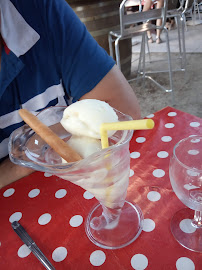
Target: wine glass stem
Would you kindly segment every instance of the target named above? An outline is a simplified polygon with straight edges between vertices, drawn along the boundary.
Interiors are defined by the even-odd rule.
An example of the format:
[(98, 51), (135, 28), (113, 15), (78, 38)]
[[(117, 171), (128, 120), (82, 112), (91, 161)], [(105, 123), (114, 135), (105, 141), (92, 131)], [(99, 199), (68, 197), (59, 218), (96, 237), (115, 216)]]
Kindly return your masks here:
[(192, 225), (197, 228), (202, 228), (202, 211), (198, 211), (196, 210), (195, 209), (194, 218), (192, 221)]

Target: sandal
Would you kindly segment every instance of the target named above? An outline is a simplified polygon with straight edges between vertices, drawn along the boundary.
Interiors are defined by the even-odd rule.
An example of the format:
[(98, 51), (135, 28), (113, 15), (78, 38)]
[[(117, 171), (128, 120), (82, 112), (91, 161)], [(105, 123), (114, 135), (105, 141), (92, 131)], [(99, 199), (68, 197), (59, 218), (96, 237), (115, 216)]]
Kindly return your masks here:
[(162, 41), (160, 37), (156, 37), (156, 43), (158, 44), (162, 43)]
[(154, 43), (153, 42), (152, 36), (148, 37), (150, 36), (146, 37), (148, 38), (148, 42), (150, 43)]

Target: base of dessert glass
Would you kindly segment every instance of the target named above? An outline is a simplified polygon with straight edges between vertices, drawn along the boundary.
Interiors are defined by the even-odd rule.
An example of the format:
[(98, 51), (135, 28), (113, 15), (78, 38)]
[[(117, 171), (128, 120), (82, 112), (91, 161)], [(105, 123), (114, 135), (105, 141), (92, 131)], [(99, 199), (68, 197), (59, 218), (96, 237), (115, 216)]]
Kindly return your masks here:
[(184, 247), (192, 251), (198, 252), (202, 252), (202, 243), (200, 240), (202, 236), (202, 227), (198, 228), (194, 227), (192, 223), (194, 216), (194, 210), (188, 208), (184, 208), (175, 213), (171, 221), (171, 231), (175, 239)]
[(141, 210), (138, 206), (131, 203), (126, 200), (122, 209), (119, 220), (115, 226), (107, 226), (99, 230), (92, 229), (92, 220), (98, 218), (96, 217), (102, 216), (103, 209), (101, 204), (96, 205), (88, 215), (85, 227), (88, 238), (96, 245), (103, 248), (108, 249), (116, 249), (124, 247), (130, 244), (135, 241), (142, 231), (143, 223), (144, 218)]

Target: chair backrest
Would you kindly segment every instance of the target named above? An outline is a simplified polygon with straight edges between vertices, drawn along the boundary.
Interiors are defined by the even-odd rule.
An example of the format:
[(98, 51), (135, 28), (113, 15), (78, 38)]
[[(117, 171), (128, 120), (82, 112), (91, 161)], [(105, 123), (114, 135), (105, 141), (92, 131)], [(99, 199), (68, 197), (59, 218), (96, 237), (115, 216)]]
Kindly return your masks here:
[(148, 11), (140, 12), (135, 12), (131, 14), (127, 14), (125, 10), (125, 4), (127, 0), (123, 0), (121, 4), (120, 5), (119, 9), (120, 23), (120, 27), (121, 35), (124, 35), (124, 32), (125, 28), (131, 25), (138, 23), (143, 23), (149, 20), (163, 19), (162, 20), (162, 25), (156, 28), (162, 29), (164, 26), (166, 22), (167, 6), (168, 0), (164, 0), (164, 5), (162, 8), (156, 9), (152, 9)]
[(184, 9), (185, 13), (188, 9), (192, 8), (194, 0), (186, 0), (185, 3)]
[(183, 10), (183, 12), (187, 12), (185, 11), (189, 9), (192, 8), (194, 0), (180, 0), (180, 5), (179, 9)]

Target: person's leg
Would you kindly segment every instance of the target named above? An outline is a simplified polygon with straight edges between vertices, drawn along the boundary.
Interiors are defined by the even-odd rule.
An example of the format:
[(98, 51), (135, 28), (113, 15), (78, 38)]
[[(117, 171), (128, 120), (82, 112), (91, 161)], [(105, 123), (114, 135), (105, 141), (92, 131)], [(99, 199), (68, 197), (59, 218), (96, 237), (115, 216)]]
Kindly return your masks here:
[[(157, 29), (156, 36), (156, 43), (159, 43), (157, 44), (161, 43), (160, 34), (161, 34), (161, 30), (159, 29)], [(157, 9), (162, 8), (164, 4), (164, 0), (158, 0), (157, 5)], [(162, 19), (157, 19), (156, 24), (157, 26), (161, 26), (162, 22)]]
[(144, 4), (143, 11), (147, 11), (151, 9), (152, 4), (152, 0), (145, 0)]
[[(143, 9), (143, 13), (145, 11), (147, 11), (151, 9), (152, 1), (153, 0), (145, 0)], [(152, 43), (153, 41), (151, 34), (151, 32), (149, 31), (147, 31), (148, 42)]]

